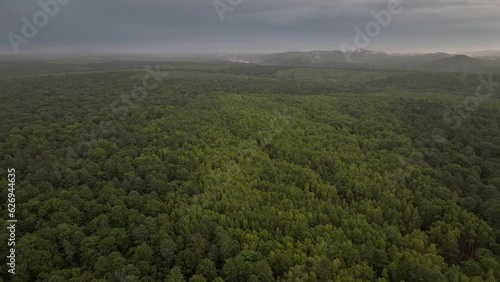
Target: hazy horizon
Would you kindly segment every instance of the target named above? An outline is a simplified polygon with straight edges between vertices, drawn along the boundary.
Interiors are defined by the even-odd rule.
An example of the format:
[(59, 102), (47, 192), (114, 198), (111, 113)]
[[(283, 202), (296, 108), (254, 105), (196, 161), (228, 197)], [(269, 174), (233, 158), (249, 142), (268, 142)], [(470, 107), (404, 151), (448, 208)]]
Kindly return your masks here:
[[(84, 51), (77, 52), (67, 51), (52, 51), (49, 49), (33, 52), (22, 52), (15, 54), (11, 51), (0, 50), (0, 56), (12, 56), (12, 58), (27, 56), (40, 56), (73, 57), (112, 56), (121, 56), (125, 55), (150, 57), (165, 56), (206, 56), (229, 55), (254, 55), (276, 54), (290, 52), (324, 52), (341, 51), (337, 49), (326, 50), (313, 49), (291, 50), (250, 51), (241, 50), (229, 51), (225, 50), (221, 51), (214, 50), (214, 51), (170, 51), (165, 52), (159, 51), (131, 50), (114, 51), (108, 50)], [(500, 49), (496, 50), (466, 50), (455, 52), (438, 51), (420, 52), (412, 52), (408, 51), (394, 52), (379, 50), (365, 49), (365, 51), (380, 53), (385, 53), (391, 55), (419, 55), (443, 53), (453, 55), (484, 56), (492, 56), (487, 53), (493, 53), (495, 57), (500, 56)]]

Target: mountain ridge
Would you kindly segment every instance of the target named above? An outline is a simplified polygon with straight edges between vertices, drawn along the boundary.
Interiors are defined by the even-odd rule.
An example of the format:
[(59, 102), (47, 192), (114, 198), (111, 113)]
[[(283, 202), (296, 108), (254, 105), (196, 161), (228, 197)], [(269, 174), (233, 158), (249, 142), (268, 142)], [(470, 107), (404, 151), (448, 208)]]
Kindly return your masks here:
[(500, 62), (486, 58), (477, 57), (473, 57), (463, 54), (453, 54), (441, 52), (418, 54), (413, 54), (391, 53), (361, 49), (357, 49), (343, 52), (339, 50), (323, 51), (292, 51), (260, 55), (233, 55), (231, 62), (241, 62), (258, 64), (262, 65), (279, 66), (323, 67), (332, 67), (361, 66), (381, 68), (416, 70), (446, 72), (496, 72), (500, 73)]

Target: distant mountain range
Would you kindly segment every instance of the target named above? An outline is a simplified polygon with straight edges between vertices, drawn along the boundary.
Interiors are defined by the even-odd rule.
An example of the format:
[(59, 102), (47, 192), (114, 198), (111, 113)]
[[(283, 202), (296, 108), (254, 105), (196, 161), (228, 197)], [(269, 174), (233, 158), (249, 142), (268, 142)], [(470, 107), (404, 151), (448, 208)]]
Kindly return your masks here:
[(500, 50), (487, 50), (485, 51), (476, 51), (464, 52), (464, 56), (465, 55), (476, 57), (496, 57), (500, 58)]
[[(399, 69), (446, 72), (496, 72), (500, 73), (500, 57), (496, 58), (493, 56), (472, 56), (443, 53), (419, 54), (395, 54), (358, 49), (356, 50), (343, 52), (337, 50), (331, 51), (288, 52), (271, 54), (219, 55), (218, 59), (234, 62), (259, 64), (263, 65), (284, 66), (330, 67), (340, 66), (344, 67), (348, 66), (353, 67), (357, 66), (364, 67)], [(480, 54), (495, 54), (495, 51), (485, 51)]]
[(0, 55), (0, 62), (23, 60), (65, 60), (120, 61), (168, 61), (214, 63), (239, 63), (278, 66), (325, 67), (360, 68), (410, 70), (470, 73), (475, 72), (490, 73), (500, 73), (500, 51), (484, 51), (464, 52), (464, 54), (435, 53), (421, 54), (390, 53), (373, 51), (362, 49), (342, 52), (337, 50), (329, 51), (299, 51), (278, 53), (260, 54), (207, 53), (203, 54), (176, 54), (172, 53), (166, 54), (107, 53), (99, 54), (21, 54), (17, 56), (5, 55)]

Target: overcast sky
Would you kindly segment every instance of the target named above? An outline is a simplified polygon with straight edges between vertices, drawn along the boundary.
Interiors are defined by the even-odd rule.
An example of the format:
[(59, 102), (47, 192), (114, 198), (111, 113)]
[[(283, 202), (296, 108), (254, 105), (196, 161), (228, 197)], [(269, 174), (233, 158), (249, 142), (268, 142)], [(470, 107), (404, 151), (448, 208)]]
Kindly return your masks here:
[[(20, 52), (36, 52), (49, 50), (55, 52), (104, 52), (115, 51), (138, 52), (254, 52), (302, 50), (337, 50), (343, 41), (354, 47), (355, 27), (364, 30), (366, 25), (374, 19), (372, 13), (387, 10), (388, 3), (394, 0), (216, 0), (220, 7), (219, 14), (214, 6), (214, 0), (63, 0), (70, 2), (59, 6), (59, 11), (29, 39), (22, 34), (23, 16), (33, 23), (33, 16), (42, 9), (38, 0), (0, 0), (0, 51), (14, 53), (8, 34), (15, 35), (16, 40), (26, 39), (17, 45)], [(402, 13), (392, 15), (391, 22), (369, 41), (364, 49), (395, 52), (455, 52), (474, 50), (500, 50), (500, 0), (401, 0)], [(52, 2), (57, 0), (40, 0), (44, 2)], [(43, 15), (38, 21), (43, 23)]]

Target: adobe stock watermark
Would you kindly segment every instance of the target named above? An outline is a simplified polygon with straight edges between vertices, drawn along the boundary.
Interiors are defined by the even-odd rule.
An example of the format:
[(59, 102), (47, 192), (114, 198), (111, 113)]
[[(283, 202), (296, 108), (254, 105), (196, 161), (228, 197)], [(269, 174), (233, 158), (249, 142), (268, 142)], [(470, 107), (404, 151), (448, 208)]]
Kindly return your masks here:
[[(146, 98), (149, 94), (149, 92), (157, 89), (162, 80), (162, 78), (160, 74), (161, 70), (158, 64), (155, 71), (148, 66), (144, 67), (147, 73), (143, 76), (142, 85), (134, 87), (130, 94), (125, 94), (121, 95), (119, 99), (114, 100), (111, 104), (112, 112), (117, 113), (124, 109), (119, 106), (121, 104), (126, 104), (125, 109), (132, 109), (136, 107), (138, 103)], [(149, 80), (154, 79), (154, 83), (150, 84)]]
[[(445, 112), (444, 117), (445, 122), (452, 128), (455, 129), (459, 128), (464, 120), (468, 119), (471, 115), (471, 113), (477, 110), (482, 102), (496, 93), (497, 87), (500, 87), (500, 82), (493, 82), (493, 74), (489, 72), (487, 79), (481, 74), (477, 76), (480, 84), (476, 87), (475, 91), (474, 96), (470, 96), (465, 99), (462, 103)], [(481, 93), (485, 91), (487, 93)]]
[(21, 28), (21, 35), (13, 32), (8, 32), (7, 36), (14, 51), (17, 55), (19, 52), (19, 47), (23, 44), (28, 44), (30, 39), (32, 39), (38, 34), (39, 30), (44, 27), (49, 23), (50, 19), (55, 17), (60, 11), (62, 6), (67, 4), (72, 0), (39, 0), (38, 4), (41, 9), (34, 13), (31, 20), (26, 17), (22, 17), (21, 19), (24, 24)]
[(214, 0), (213, 3), (212, 3), (215, 9), (220, 20), (220, 21), (224, 21), (224, 14), (227, 12), (232, 12), (236, 9), (235, 8), (242, 4), (244, 0)]
[(398, 15), (403, 12), (404, 9), (400, 0), (388, 0), (387, 8), (379, 11), (372, 10), (370, 13), (374, 20), (370, 21), (366, 23), (363, 30), (357, 26), (354, 27), (355, 35), (353, 39), (354, 45), (344, 42), (339, 45), (340, 49), (344, 54), (345, 58), (348, 63), (352, 63), (351, 55), (353, 54), (352, 51), (367, 48), (371, 43), (372, 39), (378, 37), (382, 31), (382, 29), (388, 27), (392, 20), (393, 20), (393, 16)]
[[(493, 74), (489, 73), (486, 79), (483, 74), (478, 74), (478, 78), (479, 84), (475, 90), (474, 96), (469, 96), (460, 104), (444, 112), (443, 116), (445, 125), (450, 128), (455, 130), (461, 127), (463, 122), (469, 118), (470, 118), (473, 112), (479, 110), (480, 104), (486, 102), (487, 98), (497, 94), (497, 90), (500, 86), (500, 82), (495, 82)], [(412, 169), (412, 163), (421, 163), (425, 162), (425, 158), (434, 154), (434, 150), (438, 149), (438, 144), (444, 145), (452, 143), (446, 136), (446, 133), (444, 128), (435, 127), (431, 132), (431, 136), (416, 140), (415, 144), (419, 151), (419, 153), (415, 155), (410, 159), (400, 159), (401, 169)], [(401, 179), (401, 176), (394, 173), (388, 173), (387, 176), (391, 179)], [(464, 77), (469, 74), (464, 73)]]

